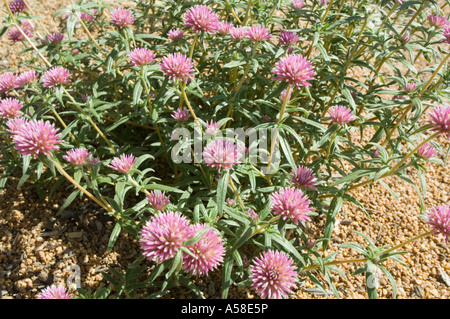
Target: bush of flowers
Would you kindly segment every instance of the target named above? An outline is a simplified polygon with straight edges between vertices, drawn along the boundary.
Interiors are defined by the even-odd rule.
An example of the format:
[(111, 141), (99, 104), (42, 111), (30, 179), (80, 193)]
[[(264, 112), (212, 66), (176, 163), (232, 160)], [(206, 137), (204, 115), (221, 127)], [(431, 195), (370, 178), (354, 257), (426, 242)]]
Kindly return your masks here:
[[(99, 293), (81, 289), (72, 296), (63, 287), (49, 286), (38, 298), (94, 298), (115, 292), (116, 296), (131, 298), (142, 288), (150, 292), (148, 298), (162, 298), (172, 287), (182, 285), (204, 298), (195, 279), (220, 273), (221, 298), (227, 298), (232, 285), (246, 286), (262, 298), (287, 298), (307, 278), (323, 291), (339, 296), (331, 274), (343, 274), (337, 265), (349, 262), (359, 265), (354, 274), (366, 275), (368, 298), (377, 298), (377, 287), (370, 282), (376, 270), (384, 273), (392, 284), (395, 298), (395, 280), (383, 264), (389, 259), (402, 264), (402, 246), (430, 235), (450, 237), (450, 206), (426, 207), (423, 200), (425, 160), (441, 162), (437, 155), (449, 155), (436, 141), (438, 136), (450, 137), (450, 107), (448, 103), (450, 24), (442, 11), (449, 1), (365, 0), (340, 1), (296, 0), (263, 1), (257, 0), (180, 1), (150, 0), (121, 2), (74, 0), (53, 15), (60, 31), (51, 33), (25, 0), (4, 1), (2, 40), (22, 47), (20, 67), (0, 74), (0, 102), (3, 174), (0, 184), (3, 188), (14, 171), (21, 174), (19, 186), (32, 182), (41, 194), (61, 188), (69, 191), (61, 213), (77, 198), (87, 197), (95, 207), (116, 220), (108, 245), (112, 249), (121, 231), (137, 237), (142, 253), (125, 275), (111, 269), (102, 273), (110, 284)], [(363, 233), (367, 246), (349, 242), (339, 246), (359, 251), (361, 259), (339, 259), (327, 250), (337, 217), (346, 201), (368, 212), (349, 191), (383, 182), (386, 176), (407, 182), (416, 187), (423, 221), (429, 224), (429, 231), (396, 246), (377, 246)], [(308, 228), (322, 215), (326, 222), (320, 233), (309, 233)], [(406, 175), (406, 169), (416, 169), (422, 183), (418, 186)], [(415, 65), (421, 55), (434, 65), (420, 70)]]

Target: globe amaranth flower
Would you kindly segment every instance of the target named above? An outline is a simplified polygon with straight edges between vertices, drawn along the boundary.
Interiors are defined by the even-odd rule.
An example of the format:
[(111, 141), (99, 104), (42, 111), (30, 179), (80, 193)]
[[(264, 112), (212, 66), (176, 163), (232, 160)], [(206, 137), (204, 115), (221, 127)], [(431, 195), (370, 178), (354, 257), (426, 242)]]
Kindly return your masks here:
[(8, 33), (8, 39), (13, 43), (14, 43), (26, 40), (26, 37), (31, 38), (33, 38), (33, 33), (34, 29), (30, 23), (26, 20), (22, 20), (21, 23), (20, 29), (15, 25), (11, 27)]
[(60, 43), (61, 43), (64, 38), (64, 33), (58, 32), (54, 32), (52, 33), (51, 33), (47, 36), (48, 40), (51, 44), (56, 45)]
[(20, 13), (26, 10), (28, 8), (23, 0), (14, 0), (10, 2), (8, 4), (12, 13), (15, 14)]
[(229, 33), (232, 39), (238, 41), (242, 40), (246, 35), (247, 29), (246, 27), (234, 27), (230, 28)]
[(404, 89), (406, 93), (410, 93), (414, 91), (416, 88), (416, 83), (414, 82), (408, 82), (410, 83), (406, 83)]
[(291, 3), (292, 6), (296, 9), (300, 10), (306, 5), (304, 1), (302, 0), (293, 0)]
[(300, 188), (305, 188), (314, 190), (318, 190), (317, 189), (314, 185), (316, 185), (317, 181), (316, 182), (316, 177), (312, 170), (306, 167), (299, 165), (296, 169), (292, 171), (290, 181), (295, 187)]
[(38, 80), (38, 76), (35, 70), (30, 70), (20, 73), (15, 79), (15, 84), (16, 88), (22, 88), (35, 82)]
[(443, 27), (442, 32), (441, 30), (443, 37), (444, 35), (444, 39), (441, 41), (448, 44), (450, 44), (450, 23), (449, 23), (447, 24)]
[(202, 31), (210, 33), (215, 33), (219, 21), (218, 16), (210, 7), (201, 5), (195, 5), (186, 12), (183, 17), (185, 27), (192, 27), (195, 32), (199, 32)]
[(293, 54), (286, 57), (281, 58), (275, 65), (272, 71), (276, 76), (274, 80), (284, 81), (299, 88), (300, 85), (307, 86), (312, 86), (308, 81), (313, 80), (315, 74), (314, 68), (310, 62), (305, 59), (302, 55), (297, 54)]
[(89, 14), (85, 12), (80, 12), (80, 17), (83, 21), (92, 22), (94, 21), (98, 13), (99, 12), (95, 9), (90, 9), (89, 12), (90, 12)]
[(155, 61), (155, 56), (152, 51), (146, 48), (137, 48), (132, 50), (129, 54), (129, 58), (134, 66), (141, 66), (149, 64)]
[(150, 260), (156, 260), (158, 264), (174, 257), (186, 241), (192, 237), (192, 233), (189, 220), (178, 212), (166, 211), (153, 216), (143, 227), (140, 233), (140, 237), (139, 241), (144, 255)]
[(58, 150), (59, 148), (58, 144), (61, 143), (61, 134), (58, 133), (58, 129), (54, 127), (54, 124), (47, 121), (39, 120), (32, 120), (24, 123), (16, 131), (13, 136), (13, 141), (19, 154), (24, 155), (30, 155), (34, 158), (37, 158), (39, 154), (50, 155), (52, 150)]
[(229, 198), (225, 201), (226, 203), (226, 204), (232, 207), (235, 207), (236, 205), (236, 201), (234, 199), (230, 198)]
[(443, 28), (448, 22), (447, 18), (443, 16), (430, 14), (432, 15), (428, 15), (428, 20), (431, 25), (437, 28)]
[(429, 159), (429, 158), (437, 156), (438, 154), (435, 148), (430, 144), (427, 143), (425, 144), (419, 148), (416, 154), (420, 157), (424, 159)]
[(14, 98), (7, 98), (0, 100), (0, 116), (3, 118), (11, 118), (16, 117), (20, 115), (20, 111), (23, 106), (23, 105), (18, 99)]
[(341, 125), (349, 122), (355, 120), (355, 116), (353, 114), (352, 110), (344, 106), (338, 105), (331, 108), (330, 108), (329, 112), (332, 122), (336, 123), (341, 124)]
[(173, 29), (169, 31), (167, 35), (170, 40), (175, 41), (180, 41), (183, 37), (184, 33), (181, 29), (177, 28), (178, 29)]
[(110, 164), (112, 169), (122, 173), (128, 173), (132, 168), (136, 161), (137, 160), (135, 156), (131, 154), (129, 155), (123, 154), (118, 157), (114, 157), (111, 162)]
[(20, 130), (28, 121), (26, 118), (22, 117), (13, 117), (15, 118), (11, 118), (6, 122), (6, 126), (8, 127), (6, 130), (7, 132), (13, 135), (17, 134)]
[(8, 72), (1, 75), (0, 76), (0, 94), (3, 93), (7, 93), (17, 87), (16, 82), (16, 75), (10, 72)]
[(205, 162), (207, 166), (216, 167), (220, 173), (221, 169), (229, 170), (233, 168), (233, 165), (239, 163), (240, 159), (243, 154), (241, 148), (238, 147), (234, 142), (222, 139), (218, 139), (212, 141), (207, 144), (202, 154)]
[(52, 68), (45, 72), (41, 79), (44, 87), (53, 88), (57, 86), (66, 84), (70, 82), (70, 79), (71, 75), (68, 70), (62, 67), (56, 67)]
[(259, 216), (258, 218), (258, 214), (252, 209), (250, 207), (247, 211), (247, 216), (249, 216), (252, 221), (254, 221), (258, 220)]
[(450, 106), (441, 106), (434, 108), (430, 113), (430, 118), (429, 123), (434, 127), (431, 129), (447, 136), (447, 138), (450, 138)]
[(72, 299), (72, 295), (67, 291), (67, 289), (62, 286), (52, 285), (44, 289), (38, 294), (37, 299)]
[(88, 159), (91, 154), (87, 149), (83, 148), (75, 148), (70, 150), (62, 157), (66, 160), (72, 164), (78, 166), (84, 165)]
[(164, 191), (156, 190), (154, 191), (150, 191), (146, 196), (146, 198), (150, 206), (151, 207), (155, 210), (161, 211), (165, 209), (166, 207), (170, 202), (170, 196), (166, 196)]
[(119, 27), (120, 28), (122, 28), (130, 26), (134, 23), (135, 19), (133, 13), (129, 10), (123, 8), (119, 8), (112, 11), (110, 17), (112, 25), (113, 24)]
[(217, 25), (217, 32), (221, 34), (228, 34), (230, 30), (233, 26), (234, 25), (230, 22), (224, 21), (219, 21)]
[(246, 30), (246, 35), (250, 40), (258, 42), (268, 40), (271, 38), (270, 31), (266, 28), (262, 26), (256, 25), (252, 26)]
[(432, 208), (427, 214), (428, 219), (427, 223), (434, 229), (436, 230), (435, 235), (441, 234), (445, 237), (445, 241), (448, 246), (450, 239), (450, 205), (441, 205), (436, 208)]
[(190, 116), (190, 112), (188, 109), (184, 108), (179, 108), (181, 109), (174, 110), (172, 115), (171, 116), (178, 122), (184, 122), (188, 120)]
[(290, 46), (298, 42), (301, 39), (294, 33), (289, 31), (281, 30), (280, 31), (279, 44), (285, 46)]
[(180, 53), (174, 53), (166, 56), (162, 59), (160, 66), (161, 70), (171, 79), (176, 80), (180, 80), (187, 83), (188, 78), (194, 77), (194, 72), (192, 59)]
[(285, 253), (280, 251), (268, 250), (267, 252), (263, 252), (257, 257), (253, 261), (252, 265), (250, 265), (250, 273), (249, 278), (252, 283), (252, 286), (259, 296), (263, 298), (276, 299), (282, 299), (293, 293), (298, 281), (296, 269), (297, 269), (292, 259)]
[(209, 228), (200, 238), (197, 242), (186, 247), (193, 256), (187, 253), (183, 255), (183, 269), (198, 276), (207, 275), (209, 272), (214, 270), (218, 265), (222, 263), (225, 252), (224, 244), (221, 236), (215, 229), (205, 224), (190, 225), (190, 230), (193, 237), (205, 228)]
[(212, 121), (214, 120), (209, 120), (211, 121), (206, 123), (206, 128), (205, 133), (212, 135), (213, 135), (219, 130), (220, 126), (221, 125), (217, 122)]
[(307, 196), (300, 190), (295, 188), (287, 187), (289, 188), (283, 188), (271, 195), (271, 199), (272, 203), (271, 209), (275, 215), (281, 215), (285, 219), (291, 219), (296, 225), (300, 221), (308, 221), (311, 219), (307, 214), (311, 212), (310, 203), (311, 203)]
[(411, 42), (409, 41), (413, 38), (412, 37), (408, 32), (405, 32), (402, 37), (402, 41), (405, 43)]

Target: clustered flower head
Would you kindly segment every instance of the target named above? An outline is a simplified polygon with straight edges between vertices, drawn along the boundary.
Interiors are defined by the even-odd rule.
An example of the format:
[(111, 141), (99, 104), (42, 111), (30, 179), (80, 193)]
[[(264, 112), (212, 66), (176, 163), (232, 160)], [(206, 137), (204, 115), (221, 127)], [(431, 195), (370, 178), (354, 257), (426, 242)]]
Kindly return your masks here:
[(215, 33), (219, 21), (218, 16), (210, 7), (201, 5), (195, 5), (186, 12), (184, 16), (184, 25), (187, 27), (192, 27), (194, 31), (198, 32), (202, 31), (210, 33)]
[(295, 187), (300, 188), (305, 188), (314, 190), (318, 190), (317, 189), (314, 185), (317, 183), (315, 174), (314, 174), (312, 170), (306, 167), (300, 165), (295, 168), (297, 169), (292, 171), (290, 181)]
[(220, 173), (221, 169), (229, 170), (233, 168), (233, 165), (239, 163), (242, 155), (241, 149), (237, 146), (234, 142), (223, 139), (219, 139), (211, 141), (207, 144), (202, 154), (205, 162), (207, 166), (216, 167)]
[(290, 46), (298, 42), (301, 39), (293, 32), (282, 30), (280, 30), (280, 33), (279, 44), (285, 46)]
[(35, 70), (30, 70), (20, 73), (15, 79), (15, 86), (18, 88), (22, 88), (35, 82), (38, 80), (38, 76)]
[(152, 51), (146, 48), (135, 48), (137, 49), (133, 49), (129, 54), (129, 57), (132, 62), (133, 65), (137, 66), (141, 66), (149, 64), (155, 61), (155, 56)]
[(331, 108), (330, 108), (329, 112), (332, 122), (336, 123), (341, 124), (341, 125), (349, 122), (355, 120), (355, 116), (353, 114), (352, 110), (344, 106), (338, 105)]
[(447, 24), (443, 27), (442, 32), (441, 30), (443, 37), (444, 35), (444, 39), (441, 41), (448, 44), (450, 44), (450, 23), (449, 23)]
[(162, 59), (160, 66), (161, 70), (171, 79), (176, 80), (180, 80), (187, 83), (188, 78), (194, 77), (194, 72), (192, 59), (180, 53), (174, 53), (166, 56)]
[(80, 18), (84, 21), (90, 22), (94, 21), (96, 16), (98, 12), (96, 9), (93, 9), (89, 10), (90, 14), (89, 14), (85, 12), (80, 12)]
[(268, 40), (271, 38), (270, 31), (266, 28), (262, 26), (258, 25), (254, 25), (252, 26), (246, 30), (246, 35), (250, 40), (259, 42), (262, 41)]
[(137, 160), (135, 156), (131, 154), (127, 155), (128, 154), (123, 154), (118, 157), (114, 157), (111, 162), (110, 164), (112, 169), (122, 173), (128, 173), (132, 168), (136, 161)]
[(9, 1), (9, 6), (12, 13), (15, 14), (20, 13), (26, 10), (28, 8), (23, 0), (14, 0), (10, 2)]
[(51, 33), (47, 36), (50, 43), (55, 45), (61, 43), (64, 38), (64, 33), (58, 32), (54, 32), (52, 33)]
[(249, 208), (247, 211), (247, 216), (249, 216), (252, 221), (254, 221), (258, 220), (258, 215), (253, 209)]
[(214, 270), (217, 266), (223, 262), (223, 257), (225, 254), (225, 250), (223, 241), (219, 233), (213, 228), (205, 224), (190, 225), (191, 236), (193, 237), (205, 228), (209, 228), (200, 238), (200, 240), (186, 247), (194, 257), (187, 253), (183, 255), (183, 270), (190, 272), (198, 276), (206, 275), (209, 272)]
[(20, 115), (20, 111), (23, 105), (18, 99), (14, 98), (6, 98), (0, 101), (0, 116), (4, 118), (11, 118), (16, 117)]
[(414, 91), (416, 88), (416, 83), (414, 82), (408, 82), (410, 83), (406, 83), (404, 89), (406, 93), (410, 93)]
[(177, 28), (178, 29), (173, 29), (169, 31), (167, 35), (170, 40), (175, 41), (180, 41), (183, 37), (184, 33), (181, 29)]
[(416, 154), (420, 157), (426, 159), (437, 156), (438, 154), (435, 148), (430, 144), (427, 143), (422, 146), (419, 149)]
[(229, 29), (229, 33), (232, 39), (238, 41), (242, 40), (246, 35), (247, 29), (246, 27), (234, 27), (234, 26)]
[(54, 124), (47, 121), (39, 120), (32, 120), (24, 123), (18, 127), (13, 136), (13, 141), (19, 154), (24, 155), (30, 155), (34, 158), (37, 158), (39, 154), (50, 155), (52, 150), (58, 150), (59, 148), (58, 144), (61, 143), (61, 135), (58, 131), (58, 129), (54, 127)]
[(9, 72), (0, 75), (0, 94), (3, 93), (7, 93), (12, 90), (16, 88), (16, 77), (13, 73)]
[(291, 4), (295, 9), (300, 10), (306, 5), (304, 1), (302, 0), (293, 0), (291, 3)]
[(18, 133), (21, 129), (28, 121), (25, 117), (13, 117), (15, 118), (11, 118), (6, 122), (6, 126), (8, 127), (6, 131), (11, 134), (14, 135)]
[(274, 80), (278, 80), (287, 82), (292, 85), (295, 85), (298, 89), (302, 85), (307, 87), (312, 85), (307, 81), (313, 80), (315, 74), (314, 68), (310, 62), (305, 59), (302, 55), (297, 54), (293, 54), (286, 57), (282, 58), (276, 63), (272, 72), (275, 74)]
[(311, 212), (310, 203), (311, 203), (307, 196), (300, 190), (296, 188), (287, 187), (289, 188), (283, 188), (271, 195), (272, 206), (270, 207), (275, 215), (281, 215), (285, 219), (290, 219), (295, 223), (293, 224), (298, 224), (298, 221), (308, 221), (311, 219), (307, 214)]
[(291, 257), (285, 253), (280, 251), (268, 250), (267, 252), (263, 252), (257, 257), (253, 261), (252, 265), (250, 265), (250, 273), (249, 277), (252, 283), (252, 286), (261, 298), (278, 299), (284, 298), (293, 293), (298, 281), (296, 269), (297, 269)]
[(179, 108), (181, 109), (174, 110), (172, 116), (177, 122), (184, 122), (188, 120), (190, 116), (190, 113), (188, 109), (184, 108)]
[(220, 126), (221, 125), (217, 122), (212, 121), (214, 120), (209, 120), (211, 121), (206, 123), (206, 128), (205, 132), (208, 134), (213, 135), (219, 130)]
[(440, 233), (445, 237), (445, 241), (448, 246), (450, 239), (450, 205), (441, 205), (436, 208), (432, 208), (430, 212), (427, 213), (428, 221), (427, 223), (431, 225), (432, 228), (436, 230), (435, 235)]
[(434, 127), (431, 129), (447, 136), (447, 138), (450, 138), (450, 106), (441, 106), (434, 108), (430, 113), (430, 118), (429, 123)]
[(31, 38), (33, 38), (33, 33), (34, 29), (32, 25), (26, 20), (22, 20), (21, 23), (20, 29), (16, 26), (15, 25), (11, 27), (8, 33), (8, 39), (13, 43), (14, 43), (26, 40), (26, 37)]
[(170, 196), (166, 196), (164, 191), (156, 190), (152, 191), (150, 191), (146, 196), (146, 198), (149, 204), (154, 210), (163, 211), (170, 202)]
[(52, 285), (44, 289), (38, 294), (37, 299), (72, 299), (72, 295), (69, 293), (65, 287), (58, 285)]
[(438, 15), (434, 15), (432, 14), (427, 16), (428, 20), (431, 25), (437, 28), (443, 28), (447, 23), (448, 25), (448, 21), (446, 17)]
[(53, 88), (57, 86), (66, 84), (70, 82), (70, 78), (71, 76), (69, 72), (66, 68), (60, 67), (57, 66), (52, 68), (45, 72), (41, 79), (44, 87)]
[(70, 163), (74, 165), (79, 166), (84, 165), (91, 154), (86, 148), (75, 148), (70, 150), (62, 157)]
[(135, 19), (133, 13), (129, 10), (123, 8), (119, 8), (112, 11), (110, 15), (111, 21), (111, 23), (119, 27), (120, 28), (122, 28), (130, 26), (134, 23)]
[(221, 34), (228, 34), (230, 30), (233, 26), (234, 25), (230, 22), (224, 21), (219, 21), (217, 25), (217, 32)]

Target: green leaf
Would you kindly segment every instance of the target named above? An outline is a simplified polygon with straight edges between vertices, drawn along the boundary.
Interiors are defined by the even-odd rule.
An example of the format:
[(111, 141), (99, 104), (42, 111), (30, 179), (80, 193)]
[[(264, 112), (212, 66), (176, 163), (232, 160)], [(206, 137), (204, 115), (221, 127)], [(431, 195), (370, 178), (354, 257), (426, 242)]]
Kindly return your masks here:
[(227, 170), (221, 177), (218, 183), (217, 188), (217, 195), (216, 197), (217, 211), (220, 217), (223, 215), (223, 206), (225, 202), (227, 191), (229, 179), (229, 171)]
[(324, 237), (323, 235), (324, 241), (322, 242), (323, 246), (323, 251), (326, 251), (329, 242), (334, 228), (336, 216), (340, 211), (342, 207), (343, 203), (343, 199), (339, 194), (332, 199), (327, 215), (327, 217), (324, 229)]
[(120, 223), (118, 222), (116, 222), (116, 224), (110, 236), (108, 243), (108, 252), (111, 252), (112, 248), (114, 245), (122, 229), (122, 227)]

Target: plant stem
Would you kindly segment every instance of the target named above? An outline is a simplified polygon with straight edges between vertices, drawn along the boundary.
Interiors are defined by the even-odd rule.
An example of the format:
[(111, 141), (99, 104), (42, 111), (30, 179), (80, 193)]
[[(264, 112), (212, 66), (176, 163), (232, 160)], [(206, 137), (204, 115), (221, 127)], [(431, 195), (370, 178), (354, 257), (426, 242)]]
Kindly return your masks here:
[(320, 23), (323, 24), (326, 17), (334, 1), (332, 1), (330, 0), (326, 10), (323, 15), (321, 20)]
[(424, 0), (420, 7), (419, 8), (413, 16), (405, 26), (401, 32), (400, 33), (401, 36), (403, 36), (405, 32), (406, 32), (408, 28), (420, 13), (424, 8), (428, 1), (429, 0)]
[(229, 178), (229, 182), (231, 187), (239, 202), (241, 206), (245, 213), (245, 206), (235, 186), (232, 178), (230, 174)]
[(242, 24), (242, 22), (238, 17), (234, 11), (230, 3), (229, 4), (229, 0), (225, 0), (227, 6), (230, 10), (230, 11), (233, 16), (237, 21), (240, 24)]
[[(149, 109), (150, 116), (152, 119), (153, 109), (153, 108), (150, 97), (150, 91), (148, 87), (146, 80), (145, 82), (144, 65), (141, 69), (141, 79), (142, 83), (143, 83), (147, 98), (147, 102)], [(163, 139), (158, 125), (155, 123), (154, 125), (160, 141), (161, 143), (162, 145), (163, 143)]]
[(186, 94), (184, 86), (186, 85), (182, 82), (180, 82), (180, 89), (183, 97), (189, 110), (190, 110), (191, 114), (192, 115), (202, 134), (203, 134), (203, 130), (201, 125), (194, 111), (191, 106)]
[(252, 6), (252, 0), (248, 0), (248, 2), (243, 23), (244, 26), (247, 25), (248, 20), (250, 16), (249, 14), (251, 6)]
[(193, 40), (192, 47), (191, 45), (190, 54), (189, 56), (192, 60), (194, 48), (196, 44), (198, 37), (198, 32), (196, 32)]

